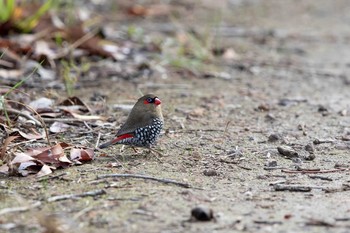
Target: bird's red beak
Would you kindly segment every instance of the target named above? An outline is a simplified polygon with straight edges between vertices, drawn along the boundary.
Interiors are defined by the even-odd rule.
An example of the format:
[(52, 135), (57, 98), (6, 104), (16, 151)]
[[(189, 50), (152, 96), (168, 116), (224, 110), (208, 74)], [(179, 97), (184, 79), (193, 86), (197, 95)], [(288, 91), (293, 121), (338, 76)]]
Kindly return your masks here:
[(154, 102), (156, 105), (160, 105), (161, 103), (160, 99), (159, 98), (155, 98)]

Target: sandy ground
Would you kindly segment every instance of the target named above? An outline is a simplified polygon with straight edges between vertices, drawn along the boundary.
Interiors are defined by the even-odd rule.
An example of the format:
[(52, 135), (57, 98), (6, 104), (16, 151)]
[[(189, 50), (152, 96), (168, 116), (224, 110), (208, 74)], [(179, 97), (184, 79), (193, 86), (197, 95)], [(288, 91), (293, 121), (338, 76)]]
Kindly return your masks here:
[[(174, 72), (167, 78), (155, 77), (133, 81), (115, 80), (104, 77), (97, 84), (98, 88), (109, 96), (107, 104), (112, 105), (136, 99), (138, 94), (137, 90), (156, 93), (162, 100), (165, 120), (165, 131), (156, 148), (165, 155), (158, 159), (152, 154), (142, 153), (136, 156), (132, 150), (127, 149), (121, 154), (118, 146), (105, 150), (109, 157), (98, 157), (91, 163), (56, 171), (54, 175), (66, 173), (63, 177), (39, 182), (32, 178), (9, 177), (1, 178), (1, 209), (7, 207), (26, 206), (40, 200), (40, 206), (23, 213), (5, 214), (0, 215), (0, 224), (15, 223), (16, 227), (7, 232), (42, 232), (45, 227), (52, 230), (47, 232), (79, 232), (314, 232), (350, 232), (349, 170), (350, 134), (350, 81), (349, 77), (350, 51), (349, 5), (347, 1), (250, 1), (235, 1), (215, 6), (209, 3), (190, 16), (188, 22), (201, 17), (212, 7), (216, 7), (222, 12), (221, 43), (233, 49), (237, 54), (236, 60), (227, 60), (217, 65), (219, 70), (228, 74), (228, 78), (208, 77), (194, 77), (185, 73)], [(123, 178), (96, 180), (96, 175), (122, 173), (141, 174), (162, 178), (168, 178), (191, 184), (191, 189), (148, 180)], [(216, 219), (208, 222), (189, 222), (191, 208), (203, 205), (213, 210)], [(51, 202), (46, 201), (54, 195), (74, 194), (101, 189), (105, 191), (104, 195)], [(123, 122), (128, 112), (109, 109), (108, 113), (117, 125)], [(288, 158), (278, 153), (277, 147), (288, 146), (299, 153), (295, 158)], [(307, 188), (306, 192), (276, 191), (278, 187), (301, 187)], [(107, 128), (101, 128), (102, 141), (111, 138), (114, 132)], [(96, 141), (96, 134), (86, 135), (87, 144), (93, 146)], [(80, 94), (88, 99), (95, 88), (90, 87)], [(147, 21), (144, 28), (155, 26)], [(237, 33), (236, 28), (243, 28), (242, 32)]]

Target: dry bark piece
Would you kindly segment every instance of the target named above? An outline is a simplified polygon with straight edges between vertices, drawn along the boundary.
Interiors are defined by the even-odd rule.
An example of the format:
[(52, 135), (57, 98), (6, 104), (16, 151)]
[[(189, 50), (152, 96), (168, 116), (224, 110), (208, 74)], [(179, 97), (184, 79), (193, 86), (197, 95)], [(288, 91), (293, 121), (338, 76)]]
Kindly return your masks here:
[(191, 211), (191, 219), (199, 221), (210, 221), (214, 219), (213, 210), (205, 206), (200, 206), (193, 208)]

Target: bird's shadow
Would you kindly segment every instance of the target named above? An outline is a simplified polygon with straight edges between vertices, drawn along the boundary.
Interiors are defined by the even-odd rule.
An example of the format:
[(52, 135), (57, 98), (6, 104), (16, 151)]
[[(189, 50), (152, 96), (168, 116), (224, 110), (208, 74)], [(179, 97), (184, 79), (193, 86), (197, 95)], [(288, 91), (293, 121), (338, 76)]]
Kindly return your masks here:
[(98, 158), (106, 161), (123, 162), (121, 163), (130, 162), (134, 162), (142, 160), (147, 159), (147, 161), (153, 160), (161, 161), (161, 157), (166, 157), (160, 152), (154, 149), (144, 148), (138, 148), (138, 150), (132, 147), (130, 147), (125, 150), (120, 150), (117, 152), (108, 153), (108, 152), (101, 153), (98, 157)]

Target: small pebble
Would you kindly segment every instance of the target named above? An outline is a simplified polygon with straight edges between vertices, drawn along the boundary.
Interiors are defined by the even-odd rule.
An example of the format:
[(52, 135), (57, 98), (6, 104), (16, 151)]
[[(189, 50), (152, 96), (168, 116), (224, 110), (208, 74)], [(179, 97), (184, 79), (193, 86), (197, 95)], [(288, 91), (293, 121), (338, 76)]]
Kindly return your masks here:
[(218, 176), (218, 172), (216, 170), (210, 169), (208, 170), (204, 170), (203, 174), (206, 176)]
[(199, 221), (209, 221), (213, 219), (214, 218), (213, 211), (213, 210), (205, 206), (200, 206), (193, 208), (191, 211), (191, 219)]
[(276, 133), (273, 133), (269, 135), (268, 140), (270, 142), (275, 142), (281, 139), (281, 136), (280, 135)]
[(298, 152), (296, 152), (293, 148), (286, 146), (278, 146), (277, 149), (280, 154), (285, 156), (286, 157), (290, 159), (293, 158), (297, 158), (299, 157)]
[(305, 150), (311, 154), (313, 154), (315, 150), (313, 143), (307, 143), (309, 144), (305, 145)]
[(265, 166), (268, 167), (276, 167), (277, 165), (277, 161), (275, 160), (270, 160), (266, 162)]

